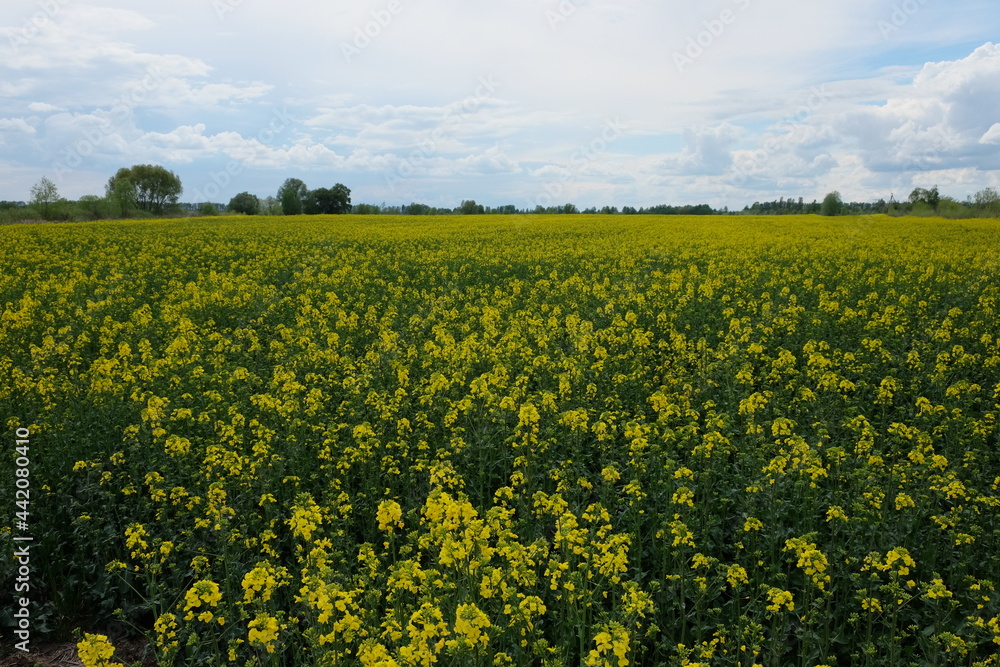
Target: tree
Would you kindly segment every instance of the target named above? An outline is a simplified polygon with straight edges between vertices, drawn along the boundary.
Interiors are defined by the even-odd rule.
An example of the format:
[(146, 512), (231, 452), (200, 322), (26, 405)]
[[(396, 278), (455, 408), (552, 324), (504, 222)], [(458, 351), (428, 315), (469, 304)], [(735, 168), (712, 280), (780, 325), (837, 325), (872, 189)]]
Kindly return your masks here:
[(925, 204), (936, 211), (941, 200), (938, 186), (934, 186), (930, 190), (918, 187), (909, 194), (909, 200), (911, 204)]
[(430, 214), (431, 207), (425, 204), (414, 202), (404, 208), (405, 213), (409, 215), (426, 215)]
[(826, 195), (820, 207), (820, 214), (824, 216), (835, 216), (840, 214), (843, 207), (843, 202), (840, 194), (838, 191), (834, 191)]
[(936, 212), (941, 199), (939, 191), (938, 186), (935, 185), (934, 187), (927, 191), (927, 202)]
[(280, 202), (274, 196), (269, 196), (260, 201), (260, 214), (270, 216), (281, 215), (282, 211)]
[(956, 201), (954, 198), (947, 196), (941, 196), (937, 206), (936, 215), (941, 217), (953, 219), (959, 219), (973, 217), (969, 207), (961, 202)]
[(330, 198), (329, 213), (338, 214), (345, 214), (350, 213), (352, 208), (351, 204), (350, 189), (343, 184), (337, 183), (330, 191)]
[(199, 207), (199, 213), (204, 216), (214, 216), (218, 215), (218, 210), (214, 203), (208, 202), (204, 202)]
[(135, 191), (134, 205), (142, 210), (156, 214), (161, 214), (166, 204), (176, 204), (179, 196), (183, 190), (180, 178), (170, 171), (161, 166), (155, 165), (136, 165), (130, 168), (121, 168), (108, 182), (108, 192), (114, 191), (117, 181), (128, 180), (133, 184)]
[(288, 178), (278, 190), (277, 197), (281, 204), (282, 210), (284, 215), (299, 215), (304, 212), (304, 208), (309, 192), (308, 188), (302, 180), (295, 178)]
[(83, 195), (78, 201), (78, 207), (82, 214), (89, 219), (94, 220), (98, 220), (105, 216), (107, 208), (107, 203), (105, 199), (95, 195)]
[(59, 201), (59, 197), (56, 185), (51, 180), (46, 177), (42, 177), (30, 190), (31, 196), (31, 204), (35, 206), (39, 211), (44, 219), (49, 219), (52, 205)]
[(972, 205), (977, 215), (984, 217), (1000, 217), (1000, 193), (994, 188), (988, 187), (975, 194)]
[(137, 194), (135, 185), (127, 176), (119, 177), (115, 176), (110, 179), (106, 187), (106, 197), (112, 215), (118, 214), (121, 217), (127, 217), (136, 207)]
[(350, 212), (351, 208), (350, 201), (350, 190), (343, 185), (338, 183), (332, 188), (319, 188), (308, 193), (304, 206), (304, 214), (341, 214)]
[(260, 201), (256, 196), (248, 192), (241, 192), (232, 198), (228, 206), (229, 211), (240, 214), (251, 215), (257, 215), (260, 208)]
[(482, 205), (478, 205), (474, 200), (463, 200), (458, 208), (457, 212), (464, 215), (483, 214), (485, 209)]

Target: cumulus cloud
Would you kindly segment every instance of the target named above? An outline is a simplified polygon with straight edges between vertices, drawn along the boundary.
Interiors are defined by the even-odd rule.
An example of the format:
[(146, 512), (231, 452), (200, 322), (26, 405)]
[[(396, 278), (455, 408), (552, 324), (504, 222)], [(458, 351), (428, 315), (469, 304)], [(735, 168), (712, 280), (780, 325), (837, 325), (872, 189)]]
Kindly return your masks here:
[(657, 166), (663, 172), (669, 174), (702, 175), (715, 175), (722, 174), (732, 165), (733, 159), (732, 150), (744, 134), (743, 129), (725, 121), (717, 126), (692, 128), (684, 130), (683, 137), (687, 147), (679, 155), (666, 157)]
[(987, 144), (1000, 144), (1000, 123), (995, 123), (980, 139), (980, 143)]
[[(763, 129), (741, 131), (730, 123), (689, 129), (683, 134), (687, 146), (681, 153), (665, 156), (655, 166), (652, 184), (667, 185), (675, 178), (706, 176), (716, 177), (716, 191), (741, 190), (764, 197), (766, 192), (795, 192), (815, 195), (836, 187), (858, 198), (886, 196), (887, 190), (907, 188), (915, 179), (959, 185), (983, 180), (975, 175), (1000, 168), (1000, 161), (994, 147), (1000, 140), (1000, 47), (989, 42), (961, 60), (927, 63), (905, 78), (896, 69), (881, 72), (870, 78), (835, 82), (794, 111), (795, 104), (776, 105), (771, 113), (757, 108), (744, 121), (751, 126), (767, 121)], [(884, 95), (883, 99), (871, 102), (873, 95)]]
[(506, 155), (502, 153), (498, 147), (492, 147), (483, 153), (467, 156), (456, 160), (456, 173), (490, 174), (519, 173), (521, 169), (516, 162)]
[(865, 166), (874, 171), (887, 171), (975, 167), (996, 168), (982, 149), (1000, 118), (1000, 46), (988, 43), (961, 60), (926, 64), (909, 86), (903, 88), (881, 105), (856, 108), (832, 125), (844, 140), (853, 139)]
[(21, 132), (27, 134), (35, 134), (35, 128), (22, 118), (0, 118), (0, 130), (5, 131), (12, 131)]

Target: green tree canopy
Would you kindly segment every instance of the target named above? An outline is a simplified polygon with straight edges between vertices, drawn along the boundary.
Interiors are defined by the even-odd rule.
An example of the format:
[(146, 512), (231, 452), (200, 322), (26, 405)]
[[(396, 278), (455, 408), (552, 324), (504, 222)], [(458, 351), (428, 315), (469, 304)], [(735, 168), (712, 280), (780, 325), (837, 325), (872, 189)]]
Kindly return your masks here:
[(44, 219), (48, 219), (52, 210), (52, 205), (59, 201), (59, 197), (56, 185), (51, 180), (46, 177), (42, 177), (30, 190), (31, 198), (31, 204), (36, 207)]
[(332, 188), (319, 188), (308, 193), (303, 211), (308, 214), (340, 214), (349, 213), (351, 209), (350, 198), (350, 190), (342, 184), (338, 183)]
[(267, 215), (271, 216), (276, 215), (281, 215), (282, 211), (281, 204), (274, 196), (269, 196), (260, 200), (260, 208), (259, 213), (262, 215)]
[(241, 192), (232, 198), (228, 206), (230, 212), (249, 215), (258, 215), (260, 208), (260, 201), (256, 196), (248, 192)]
[(482, 214), (485, 212), (485, 208), (481, 205), (477, 204), (474, 200), (463, 200), (458, 208), (456, 212), (467, 215), (476, 214)]
[[(120, 177), (117, 175), (111, 178), (106, 187), (106, 196), (111, 214), (125, 217), (131, 214), (136, 208), (137, 196), (137, 188), (127, 173)], [(128, 170), (119, 170), (120, 174)]]
[(973, 207), (977, 215), (988, 217), (1000, 217), (1000, 193), (994, 188), (988, 187), (974, 194)]
[(924, 203), (936, 210), (940, 202), (941, 198), (939, 191), (938, 186), (934, 186), (933, 188), (929, 189), (920, 188), (920, 187), (914, 189), (909, 196), (909, 201), (914, 204), (920, 203)]
[(134, 201), (135, 206), (142, 210), (157, 214), (161, 214), (167, 204), (176, 204), (179, 196), (183, 190), (180, 179), (177, 175), (161, 166), (155, 165), (136, 165), (130, 168), (122, 168), (109, 180), (106, 190), (109, 196), (116, 191), (117, 183), (128, 180), (134, 187), (135, 196)]
[(288, 178), (278, 190), (277, 197), (281, 204), (282, 210), (284, 215), (298, 215), (304, 212), (305, 205), (309, 192), (308, 188), (302, 180), (295, 178)]
[(835, 216), (841, 213), (843, 206), (843, 202), (840, 194), (838, 191), (834, 191), (826, 195), (821, 205), (820, 214), (826, 216)]

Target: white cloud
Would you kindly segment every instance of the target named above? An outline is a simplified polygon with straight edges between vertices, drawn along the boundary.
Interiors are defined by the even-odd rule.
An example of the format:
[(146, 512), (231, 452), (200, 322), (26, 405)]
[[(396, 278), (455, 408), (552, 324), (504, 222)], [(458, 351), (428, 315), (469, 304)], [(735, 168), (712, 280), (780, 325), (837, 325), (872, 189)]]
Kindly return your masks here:
[(35, 128), (22, 118), (0, 118), (0, 131), (13, 131), (22, 132), (26, 134), (35, 134)]
[(728, 122), (724, 122), (718, 126), (691, 128), (684, 131), (684, 139), (687, 146), (681, 155), (668, 157), (659, 163), (660, 170), (669, 174), (704, 175), (722, 175), (733, 163), (732, 149), (744, 134), (742, 129)]
[[(743, 119), (734, 114), (732, 122), (753, 126), (770, 117), (770, 123), (763, 130), (736, 132), (731, 123), (688, 129), (684, 134), (686, 149), (655, 162), (652, 185), (694, 187), (691, 177), (716, 175), (715, 192), (764, 197), (766, 192), (816, 196), (835, 188), (856, 199), (876, 198), (923, 181), (974, 189), (977, 182), (985, 182), (984, 174), (1000, 169), (1000, 160), (988, 146), (1000, 142), (1000, 48), (990, 42), (966, 57), (953, 61), (927, 63), (906, 78), (899, 69), (887, 69), (868, 79), (834, 82), (817, 90), (804, 105), (789, 99), (783, 112), (779, 106), (754, 110)], [(876, 95), (885, 96), (873, 103), (869, 100)], [(709, 180), (701, 184), (711, 190)]]
[(33, 102), (28, 105), (28, 109), (35, 112), (42, 113), (46, 113), (54, 111), (58, 111), (62, 110), (61, 108), (52, 104), (40, 102)]
[[(934, 169), (971, 167), (985, 159), (982, 147), (983, 140), (1000, 119), (1000, 47), (989, 42), (962, 60), (926, 64), (910, 85), (900, 89), (882, 105), (857, 107), (832, 124), (838, 136), (854, 140), (866, 167), (874, 171), (916, 171)], [(995, 169), (999, 165), (986, 159), (982, 166)]]
[(470, 155), (456, 160), (456, 173), (497, 174), (507, 173), (509, 174), (520, 173), (521, 169), (516, 162), (506, 155), (502, 153), (498, 147), (493, 147), (478, 155)]

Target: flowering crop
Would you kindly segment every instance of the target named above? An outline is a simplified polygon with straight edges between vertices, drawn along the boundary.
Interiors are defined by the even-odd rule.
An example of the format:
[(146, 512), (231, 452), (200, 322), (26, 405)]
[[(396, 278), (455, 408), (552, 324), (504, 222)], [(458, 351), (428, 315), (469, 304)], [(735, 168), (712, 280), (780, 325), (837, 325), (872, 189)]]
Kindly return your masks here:
[[(115, 611), (147, 631), (161, 664), (360, 665), (807, 665), (1000, 664), (1000, 439), (1000, 222), (902, 219), (607, 216), (221, 218), (0, 228), (6, 266), (0, 277), (0, 404), (10, 429), (27, 426), (45, 442), (32, 466), (34, 548), (47, 556), (34, 582), (68, 582), (59, 591), (40, 589), (37, 600), (91, 630), (103, 628)], [(113, 664), (113, 646), (104, 636), (88, 633), (78, 647), (84, 664)]]

